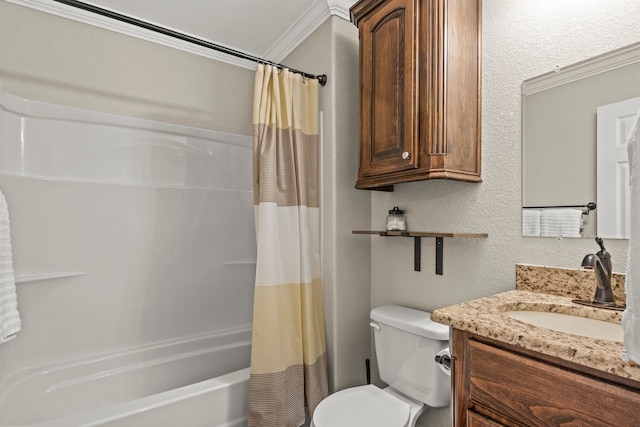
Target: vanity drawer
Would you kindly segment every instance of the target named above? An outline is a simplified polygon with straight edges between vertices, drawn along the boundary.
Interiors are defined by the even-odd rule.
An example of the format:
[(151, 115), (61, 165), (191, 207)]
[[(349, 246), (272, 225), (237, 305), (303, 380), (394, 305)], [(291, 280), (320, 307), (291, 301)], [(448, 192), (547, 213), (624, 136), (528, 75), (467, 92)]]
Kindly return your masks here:
[(637, 425), (640, 405), (640, 393), (597, 379), (472, 340), (468, 340), (468, 370), (469, 403), (502, 415), (518, 424), (530, 426), (555, 426), (562, 425), (585, 426), (626, 426)]
[(467, 427), (503, 427), (503, 424), (501, 424), (483, 416), (472, 411), (467, 411)]

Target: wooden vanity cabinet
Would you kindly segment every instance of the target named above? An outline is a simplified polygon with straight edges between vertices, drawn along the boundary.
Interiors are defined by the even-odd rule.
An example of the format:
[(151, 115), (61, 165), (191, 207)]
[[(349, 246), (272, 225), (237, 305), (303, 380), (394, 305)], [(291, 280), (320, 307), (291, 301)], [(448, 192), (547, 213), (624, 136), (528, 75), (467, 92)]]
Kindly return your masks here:
[(637, 426), (640, 422), (640, 383), (595, 370), (465, 332), (453, 328), (452, 337), (452, 406), (454, 426), (492, 427), (501, 426)]
[(476, 182), (480, 182), (480, 119), (481, 99), (480, 44), (481, 0), (360, 0), (351, 7), (352, 21), (358, 26), (360, 41), (360, 155), (356, 188), (379, 189), (403, 182), (439, 178)]

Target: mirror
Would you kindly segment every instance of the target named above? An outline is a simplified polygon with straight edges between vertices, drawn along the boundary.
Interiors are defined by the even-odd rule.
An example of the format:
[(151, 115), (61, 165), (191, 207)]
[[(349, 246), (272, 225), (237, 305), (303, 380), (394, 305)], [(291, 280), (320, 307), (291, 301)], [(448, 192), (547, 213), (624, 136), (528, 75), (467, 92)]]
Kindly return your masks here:
[[(598, 108), (640, 96), (640, 42), (524, 81), (522, 87), (522, 154), (523, 236), (574, 237), (586, 237), (629, 238), (625, 235), (600, 235), (598, 228), (607, 233), (605, 224), (613, 224), (616, 220), (610, 217), (609, 209), (603, 209), (599, 206), (594, 210), (588, 210), (587, 205), (602, 199), (603, 195), (615, 192), (615, 182), (604, 182), (604, 177), (598, 177), (597, 120)], [(567, 225), (564, 232), (554, 231), (553, 227), (549, 228), (553, 221)]]

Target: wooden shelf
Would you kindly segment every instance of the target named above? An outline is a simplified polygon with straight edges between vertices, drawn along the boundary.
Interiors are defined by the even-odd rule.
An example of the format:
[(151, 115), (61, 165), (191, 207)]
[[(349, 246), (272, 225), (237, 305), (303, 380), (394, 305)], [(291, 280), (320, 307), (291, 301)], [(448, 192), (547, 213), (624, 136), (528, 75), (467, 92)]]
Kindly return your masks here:
[(483, 233), (455, 233), (433, 232), (409, 231), (394, 231), (354, 230), (351, 234), (370, 235), (376, 235), (386, 237), (390, 237), (394, 236), (401, 237), (414, 237), (414, 271), (421, 271), (421, 237), (434, 237), (436, 240), (436, 261), (435, 272), (439, 275), (443, 275), (443, 256), (444, 238), (487, 238), (489, 234)]
[(489, 234), (483, 233), (454, 233), (432, 232), (406, 231), (385, 231), (363, 230), (354, 230), (351, 234), (364, 234), (386, 236), (418, 237), (437, 237), (460, 238), (487, 238)]

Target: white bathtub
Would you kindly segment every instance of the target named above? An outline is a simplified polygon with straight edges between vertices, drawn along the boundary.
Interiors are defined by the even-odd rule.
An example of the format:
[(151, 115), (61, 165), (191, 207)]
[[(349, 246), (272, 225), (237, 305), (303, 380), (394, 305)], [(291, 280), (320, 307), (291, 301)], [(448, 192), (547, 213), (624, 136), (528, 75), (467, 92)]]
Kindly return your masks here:
[(135, 426), (234, 427), (245, 426), (249, 375), (251, 329), (247, 327), (216, 333), (163, 342), (77, 360), (20, 370), (8, 376), (0, 385), (0, 427), (17, 426), (53, 427), (102, 426)]

